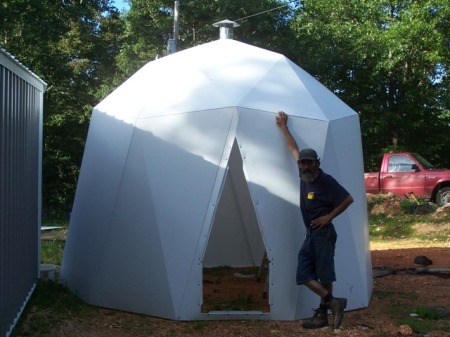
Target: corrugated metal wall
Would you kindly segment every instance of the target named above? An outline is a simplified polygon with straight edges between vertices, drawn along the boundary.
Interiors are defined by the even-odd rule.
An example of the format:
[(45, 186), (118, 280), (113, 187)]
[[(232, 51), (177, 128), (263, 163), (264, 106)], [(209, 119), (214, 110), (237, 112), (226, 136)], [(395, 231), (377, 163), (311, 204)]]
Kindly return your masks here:
[(7, 53), (0, 49), (0, 106), (1, 110), (0, 119), (0, 336), (8, 336), (11, 332), (34, 289), (39, 273), (39, 265), (41, 198), (42, 126), (43, 95), (46, 85)]

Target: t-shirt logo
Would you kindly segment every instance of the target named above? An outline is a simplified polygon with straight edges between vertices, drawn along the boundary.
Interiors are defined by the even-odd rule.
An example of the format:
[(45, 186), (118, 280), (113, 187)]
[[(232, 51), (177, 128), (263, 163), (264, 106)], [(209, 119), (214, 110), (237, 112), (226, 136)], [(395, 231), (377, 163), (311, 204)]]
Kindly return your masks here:
[(307, 200), (313, 200), (315, 196), (315, 193), (313, 192), (308, 192), (307, 198), (309, 199)]

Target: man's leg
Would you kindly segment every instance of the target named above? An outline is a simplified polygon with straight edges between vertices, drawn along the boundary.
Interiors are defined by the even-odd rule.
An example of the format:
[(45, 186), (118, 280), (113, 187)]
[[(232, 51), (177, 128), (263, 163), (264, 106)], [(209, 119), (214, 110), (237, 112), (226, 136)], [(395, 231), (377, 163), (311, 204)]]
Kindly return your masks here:
[[(303, 327), (312, 329), (323, 327), (328, 325), (328, 309), (331, 309), (333, 316), (333, 326), (336, 328), (341, 324), (346, 303), (339, 301), (334, 300), (332, 294), (333, 288), (332, 281), (335, 280), (334, 267), (334, 253), (335, 235), (330, 238), (321, 236), (317, 237), (318, 244), (311, 242), (312, 237), (307, 235), (298, 255), (297, 278), (297, 284), (303, 284), (309, 289), (320, 297), (320, 305), (312, 318), (303, 322)], [(325, 259), (325, 263), (320, 263), (319, 273), (326, 275), (324, 279), (331, 280), (326, 283), (322, 283), (316, 280), (318, 277), (316, 267), (316, 258)], [(322, 253), (321, 247), (325, 244), (331, 254), (322, 255), (317, 253)], [(331, 240), (331, 245), (328, 246)], [(324, 240), (325, 238), (325, 242), (320, 242)]]
[(333, 297), (332, 292), (333, 288), (331, 283), (325, 283), (323, 284), (314, 280), (304, 283), (309, 289), (321, 297), (320, 306), (312, 320), (319, 327), (326, 326), (328, 323), (327, 316), (327, 312), (329, 308), (332, 312), (333, 318), (333, 328), (336, 329), (341, 325), (343, 318), (343, 314), (347, 304), (347, 299), (343, 298), (337, 298)]
[(342, 298), (332, 297), (328, 304), (328, 308), (331, 310), (333, 318), (333, 328), (337, 330), (340, 326), (342, 322), (344, 314), (344, 311), (347, 305), (347, 300), (346, 298)]
[(315, 293), (320, 297), (320, 308), (328, 310), (328, 307), (330, 303), (333, 298), (332, 292), (333, 290), (333, 284), (331, 283), (322, 283), (318, 281), (314, 280), (312, 280), (305, 283), (304, 283), (308, 288), (309, 289)]
[[(333, 283), (329, 282), (331, 283), (320, 283), (326, 290), (328, 294), (332, 295), (333, 291)], [(327, 304), (327, 301), (323, 298), (327, 296), (326, 294), (325, 296), (321, 297), (321, 304)]]
[[(333, 288), (332, 284), (336, 280), (334, 262), (335, 242), (336, 244), (337, 235), (334, 226), (330, 225), (318, 235), (314, 237), (313, 245), (316, 256), (316, 267), (317, 278), (322, 281), (321, 285), (323, 289), (319, 291), (324, 295), (319, 294), (321, 297), (321, 305), (324, 305), (331, 310), (333, 318), (333, 326), (335, 330), (341, 325), (347, 303), (347, 299), (343, 298), (336, 298), (332, 296)], [(316, 288), (317, 288), (317, 285), (311, 285)]]
[[(331, 292), (329, 290), (330, 288), (328, 283), (327, 286), (326, 286), (318, 281), (314, 280), (311, 280), (304, 283), (304, 285), (308, 287), (308, 288), (319, 296), (320, 296), (321, 300), (321, 304), (324, 297), (326, 297)], [(326, 302), (323, 303), (326, 304)]]
[(315, 310), (314, 316), (310, 319), (303, 321), (303, 327), (309, 329), (315, 329), (323, 327), (328, 326), (328, 306), (325, 299), (329, 293), (329, 287), (325, 287), (324, 285), (319, 282), (315, 280), (311, 280), (304, 283), (305, 286), (313, 292), (317, 294), (321, 299), (319, 308)]

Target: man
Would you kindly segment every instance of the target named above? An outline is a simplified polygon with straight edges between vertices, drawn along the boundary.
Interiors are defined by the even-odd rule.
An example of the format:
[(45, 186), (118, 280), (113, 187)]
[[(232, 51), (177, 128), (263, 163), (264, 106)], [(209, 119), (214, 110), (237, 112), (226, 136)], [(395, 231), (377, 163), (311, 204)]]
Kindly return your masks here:
[(333, 289), (333, 283), (336, 279), (334, 265), (334, 254), (337, 235), (332, 220), (348, 208), (353, 201), (352, 196), (331, 176), (322, 171), (317, 153), (312, 149), (304, 149), (300, 151), (296, 142), (287, 127), (288, 116), (281, 110), (276, 118), (277, 125), (281, 128), (289, 150), (296, 161), (299, 169), (300, 179), (300, 205), (302, 217), (307, 230), (306, 236), (299, 253), (296, 280), (298, 285), (303, 284), (320, 297), (320, 304), (313, 317), (303, 322), (304, 328), (313, 329), (328, 326), (328, 309), (332, 311), (333, 328), (338, 329), (342, 322), (344, 310), (348, 299), (334, 297), (332, 293)]

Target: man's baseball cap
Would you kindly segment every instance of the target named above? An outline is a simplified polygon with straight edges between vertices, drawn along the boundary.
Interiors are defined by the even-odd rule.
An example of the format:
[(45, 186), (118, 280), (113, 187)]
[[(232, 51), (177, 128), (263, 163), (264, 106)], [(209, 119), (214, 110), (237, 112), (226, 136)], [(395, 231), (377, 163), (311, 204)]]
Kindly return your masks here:
[(312, 149), (308, 148), (300, 151), (299, 158), (298, 160), (318, 160), (318, 157), (316, 151)]

